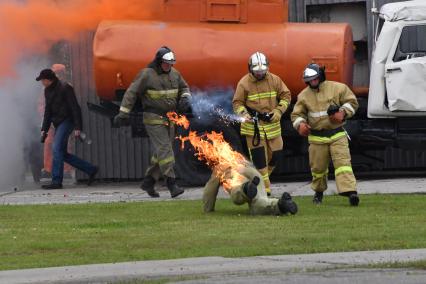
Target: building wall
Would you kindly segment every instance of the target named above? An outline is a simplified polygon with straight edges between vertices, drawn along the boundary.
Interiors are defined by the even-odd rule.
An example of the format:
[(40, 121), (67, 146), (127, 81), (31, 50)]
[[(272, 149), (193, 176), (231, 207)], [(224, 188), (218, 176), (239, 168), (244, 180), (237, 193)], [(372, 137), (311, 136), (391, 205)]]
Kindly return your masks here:
[[(78, 41), (71, 44), (71, 57), (72, 81), (79, 101), (82, 109), (84, 130), (93, 141), (91, 145), (83, 144), (77, 140), (75, 147), (77, 155), (99, 166), (100, 170), (98, 177), (103, 179), (112, 180), (130, 180), (143, 178), (146, 169), (149, 163), (151, 147), (148, 138), (131, 138), (130, 128), (112, 129), (108, 119), (89, 111), (86, 104), (87, 102), (98, 103), (98, 99), (96, 95), (93, 76), (93, 62), (92, 45), (94, 32), (81, 34)], [(85, 175), (77, 170), (77, 179), (87, 179)]]

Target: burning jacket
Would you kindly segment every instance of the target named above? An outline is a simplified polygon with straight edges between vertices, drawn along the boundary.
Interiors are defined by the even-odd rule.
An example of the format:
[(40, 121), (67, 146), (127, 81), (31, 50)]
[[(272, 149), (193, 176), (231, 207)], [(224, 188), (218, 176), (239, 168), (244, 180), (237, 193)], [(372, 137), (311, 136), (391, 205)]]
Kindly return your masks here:
[[(241, 114), (245, 112), (257, 112), (261, 114), (269, 113), (274, 109), (279, 109), (283, 113), (285, 112), (291, 101), (291, 95), (289, 90), (280, 78), (272, 73), (268, 72), (263, 80), (258, 81), (251, 73), (244, 76), (239, 82), (236, 89), (233, 100), (233, 109), (236, 114)], [(262, 139), (270, 139), (281, 136), (281, 126), (279, 121), (274, 123), (260, 120), (259, 123), (259, 129), (262, 135), (261, 136)], [(252, 121), (249, 121), (241, 123), (241, 135), (254, 136), (254, 124)]]
[(49, 130), (51, 123), (56, 127), (60, 124), (67, 119), (71, 119), (73, 123), (76, 130), (82, 130), (82, 122), (81, 109), (77, 101), (74, 91), (73, 87), (69, 84), (56, 79), (49, 87), (45, 88), (44, 94), (45, 98), (45, 103), (44, 116), (42, 126), (42, 131), (46, 132)]

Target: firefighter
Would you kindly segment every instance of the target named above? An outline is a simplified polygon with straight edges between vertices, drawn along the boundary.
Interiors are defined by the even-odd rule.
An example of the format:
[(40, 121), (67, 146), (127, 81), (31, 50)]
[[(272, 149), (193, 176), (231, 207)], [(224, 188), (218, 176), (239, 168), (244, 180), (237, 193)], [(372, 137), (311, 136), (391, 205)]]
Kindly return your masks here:
[(170, 111), (186, 112), (190, 107), (190, 100), (191, 96), (189, 88), (187, 84), (181, 75), (173, 66), (176, 62), (174, 52), (169, 48), (163, 45), (156, 53), (154, 60), (145, 68), (141, 70), (127, 90), (122, 101), (119, 114), (114, 119), (114, 123), (118, 125), (124, 124), (129, 117), (131, 111), (139, 96), (143, 109), (143, 121), (150, 140), (154, 150), (154, 154), (151, 159), (151, 164), (147, 170), (141, 188), (145, 191), (152, 197), (159, 197), (159, 193), (154, 188), (156, 181), (162, 176), (166, 179), (166, 183), (172, 198), (176, 197), (185, 191), (176, 185), (174, 166), (175, 163), (173, 150), (174, 128), (167, 118), (166, 113)]
[(343, 127), (345, 120), (353, 116), (358, 108), (358, 103), (356, 97), (346, 84), (326, 80), (324, 69), (317, 64), (312, 63), (307, 66), (303, 73), (303, 79), (307, 86), (299, 95), (293, 111), (291, 115), (291, 119), (294, 127), (298, 132), (302, 136), (308, 137), (309, 147), (309, 158), (312, 176), (312, 182), (311, 187), (315, 192), (313, 200), (314, 204), (321, 204), (323, 197), (323, 193), (327, 188), (327, 183), (328, 169), (331, 157), (334, 166), (337, 189), (340, 195), (349, 197), (349, 204), (356, 207), (359, 203), (359, 198), (356, 189), (356, 180), (353, 173), (349, 148), (347, 134)]
[(283, 142), (281, 134), (281, 126), (280, 122), (282, 114), (286, 111), (291, 99), (290, 91), (279, 77), (269, 72), (269, 62), (265, 55), (259, 52), (255, 52), (249, 59), (248, 67), (249, 71), (238, 83), (233, 99), (233, 106), (234, 112), (243, 118), (241, 125), (241, 134), (245, 137), (251, 159), (254, 165), (259, 171), (265, 184), (267, 195), (271, 196), (270, 181), (270, 175), (281, 155), (283, 147)]
[[(234, 204), (241, 205), (248, 203), (250, 215), (286, 215), (289, 213), (293, 215), (297, 213), (298, 208), (296, 203), (292, 199), (289, 193), (285, 192), (282, 195), (280, 199), (268, 197), (267, 194), (264, 181), (262, 180), (262, 176), (254, 167), (248, 166), (239, 168), (238, 173), (242, 175), (243, 179), (238, 184), (231, 187), (228, 191)], [(221, 184), (214, 171), (204, 188), (203, 197), (204, 211), (205, 213), (214, 212), (217, 195)], [(232, 178), (230, 175), (228, 178)]]

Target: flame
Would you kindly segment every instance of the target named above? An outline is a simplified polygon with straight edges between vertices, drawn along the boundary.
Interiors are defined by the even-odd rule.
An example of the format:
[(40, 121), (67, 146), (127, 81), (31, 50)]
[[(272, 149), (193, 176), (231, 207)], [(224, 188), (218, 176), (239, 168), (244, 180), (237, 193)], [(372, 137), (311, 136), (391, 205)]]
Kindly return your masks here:
[(190, 124), (189, 120), (183, 115), (179, 115), (175, 112), (169, 112), (166, 114), (169, 120), (173, 122), (177, 125), (184, 127), (184, 129), (188, 129)]
[[(227, 142), (225, 140), (222, 133), (215, 132), (215, 131), (199, 134), (195, 131), (190, 131), (188, 135), (183, 137), (181, 136), (178, 137), (182, 143), (181, 148), (184, 149), (184, 143), (187, 141), (195, 148), (195, 156), (201, 161), (203, 161), (211, 168), (222, 184), (224, 189), (229, 192), (231, 188), (240, 184), (243, 182), (244, 178), (240, 173), (241, 169), (249, 164), (249, 163), (242, 154), (232, 149), (231, 145)], [(178, 115), (175, 113), (168, 113), (167, 115), (170, 121), (172, 121), (178, 125), (183, 126), (186, 130), (189, 126), (189, 122), (184, 115)]]

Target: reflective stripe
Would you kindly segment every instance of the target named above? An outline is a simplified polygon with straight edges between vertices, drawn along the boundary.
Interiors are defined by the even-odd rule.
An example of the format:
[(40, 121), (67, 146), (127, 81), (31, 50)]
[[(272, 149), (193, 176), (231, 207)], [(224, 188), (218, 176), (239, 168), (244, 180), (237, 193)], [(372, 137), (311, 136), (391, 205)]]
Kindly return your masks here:
[(277, 93), (276, 91), (271, 91), (273, 92), (267, 92), (254, 94), (248, 95), (247, 100), (252, 101), (265, 98), (269, 98), (276, 97)]
[(310, 116), (314, 118), (319, 118), (324, 116), (328, 116), (328, 115), (327, 111), (321, 111), (319, 112), (310, 112), (309, 111), (308, 116)]
[(336, 169), (335, 170), (335, 174), (336, 176), (342, 173), (348, 172), (353, 173), (353, 170), (351, 166), (343, 166), (341, 167), (340, 167)]
[(186, 97), (190, 98), (191, 96), (191, 94), (189, 93), (184, 93), (180, 96), (182, 97)]
[(178, 94), (178, 89), (173, 89), (169, 90), (147, 90), (146, 95), (152, 99), (159, 99), (168, 98), (172, 99), (173, 98), (177, 98)]
[(311, 142), (329, 143), (333, 142), (335, 140), (344, 136), (346, 136), (346, 134), (343, 130), (343, 132), (339, 132), (330, 137), (325, 137), (310, 135), (308, 137), (308, 141)]
[[(261, 134), (261, 138), (264, 139), (264, 135), (262, 134), (266, 134), (266, 137), (269, 139), (277, 137), (281, 135), (281, 126), (280, 122), (274, 122), (276, 123), (272, 123), (264, 125), (259, 125), (259, 130)], [(241, 124), (241, 134), (244, 135), (248, 135), (253, 136), (254, 134), (254, 124), (250, 122), (245, 122)]]
[(342, 108), (344, 108), (351, 112), (353, 114), (355, 114), (355, 110), (354, 109), (350, 103), (346, 103), (342, 105)]
[(123, 106), (120, 107), (120, 112), (126, 113), (127, 114), (131, 112), (132, 111), (128, 108)]
[(280, 100), (279, 105), (283, 106), (288, 107), (288, 103), (289, 104), (286, 100)]
[(174, 162), (174, 156), (171, 156), (162, 160), (159, 160), (158, 162), (160, 166), (173, 162)]
[(299, 125), (303, 122), (306, 122), (306, 119), (302, 117), (297, 117), (293, 123), (293, 127), (296, 129), (298, 129)]
[(269, 174), (268, 173), (264, 175), (262, 175), (263, 180), (269, 180)]
[(321, 178), (327, 175), (329, 171), (328, 172), (328, 168), (326, 171), (321, 173), (317, 173), (311, 172), (313, 178)]
[(164, 120), (158, 119), (144, 119), (143, 122), (144, 124), (151, 125), (168, 125), (168, 122)]
[(241, 106), (237, 108), (236, 112), (237, 114), (241, 114), (248, 111), (246, 109), (244, 106)]

